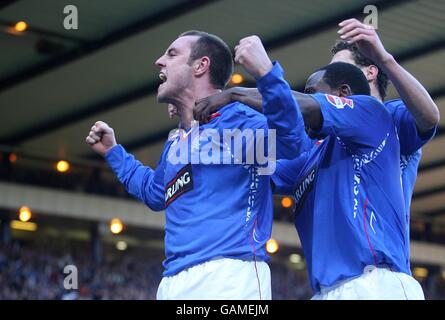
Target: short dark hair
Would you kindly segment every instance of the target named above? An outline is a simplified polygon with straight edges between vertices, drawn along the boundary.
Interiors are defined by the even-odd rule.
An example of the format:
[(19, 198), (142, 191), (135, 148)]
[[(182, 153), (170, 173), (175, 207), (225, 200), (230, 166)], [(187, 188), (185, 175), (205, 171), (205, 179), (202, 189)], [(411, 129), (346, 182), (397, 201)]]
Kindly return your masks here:
[(354, 65), (349, 63), (340, 62), (336, 62), (327, 65), (315, 71), (325, 71), (323, 78), (326, 82), (331, 88), (336, 89), (345, 84), (349, 85), (354, 95), (370, 95), (370, 87), (368, 82), (362, 71)]
[(343, 40), (337, 40), (333, 47), (331, 48), (331, 52), (334, 56), (338, 52), (343, 50), (347, 50), (351, 52), (354, 61), (356, 65), (366, 67), (371, 65), (375, 65), (378, 69), (377, 82), (377, 86), (380, 96), (384, 100), (387, 94), (387, 90), (389, 82), (387, 75), (371, 60), (362, 55), (358, 49), (357, 45), (349, 43)]
[(204, 56), (208, 56), (211, 62), (210, 67), (210, 76), (212, 84), (218, 89), (223, 89), (228, 82), (232, 74), (234, 67), (234, 65), (232, 53), (228, 45), (220, 38), (215, 35), (201, 31), (191, 30), (181, 34), (180, 37), (185, 36), (197, 36), (199, 37), (192, 47), (189, 59), (189, 63)]

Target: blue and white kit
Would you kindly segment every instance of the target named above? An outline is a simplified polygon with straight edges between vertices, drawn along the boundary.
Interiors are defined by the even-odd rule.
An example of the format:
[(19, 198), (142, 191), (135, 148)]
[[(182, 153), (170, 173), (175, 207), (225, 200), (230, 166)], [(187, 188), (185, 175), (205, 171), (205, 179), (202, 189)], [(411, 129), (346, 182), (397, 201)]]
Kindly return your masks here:
[(306, 259), (312, 287), (317, 292), (323, 287), (328, 287), (343, 280), (359, 276), (367, 265), (384, 266), (409, 275), (409, 239), (406, 235), (407, 225), (403, 192), (401, 187), (400, 146), (396, 128), (391, 114), (375, 98), (368, 96), (335, 97), (327, 94), (314, 94), (313, 97), (319, 102), (323, 116), (323, 124), (319, 133), (326, 136), (322, 143), (293, 160), (279, 160), (273, 179), (276, 193), (293, 194), (295, 198), (296, 211), (295, 223), (299, 234)]
[[(144, 166), (120, 145), (115, 146), (106, 154), (106, 160), (128, 192), (155, 211), (166, 210), (164, 276), (171, 276), (191, 267), (218, 257), (248, 260), (268, 261), (268, 256), (265, 250), (265, 244), (271, 234), (273, 210), (270, 176), (257, 174), (261, 165), (253, 164), (196, 164), (191, 162), (183, 164), (170, 161), (183, 144), (187, 144), (186, 150), (190, 159), (197, 153), (210, 144), (217, 144), (217, 148), (233, 157), (233, 151), (221, 141), (217, 141), (211, 137), (207, 139), (194, 134), (193, 130), (202, 131), (212, 129), (222, 136), (225, 129), (253, 130), (262, 129), (266, 134), (266, 147), (268, 127), (276, 129), (277, 143), (276, 154), (278, 158), (292, 159), (297, 156), (295, 141), (297, 137), (297, 119), (301, 117), (296, 102), (291, 93), (289, 86), (283, 77), (283, 70), (276, 61), (273, 68), (267, 75), (256, 81), (263, 98), (265, 116), (238, 102), (232, 103), (219, 110), (219, 115), (205, 125), (192, 127), (185, 135), (176, 137), (166, 143), (156, 170)], [(243, 143), (243, 154), (248, 151), (248, 143)]]

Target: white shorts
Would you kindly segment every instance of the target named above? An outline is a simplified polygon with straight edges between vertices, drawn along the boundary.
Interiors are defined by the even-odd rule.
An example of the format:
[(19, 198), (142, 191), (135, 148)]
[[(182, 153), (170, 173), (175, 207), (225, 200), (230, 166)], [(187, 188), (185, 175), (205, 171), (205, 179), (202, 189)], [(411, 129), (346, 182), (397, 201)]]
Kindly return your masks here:
[(163, 277), (157, 292), (157, 300), (220, 300), (224, 299), (231, 300), (271, 300), (271, 278), (269, 266), (264, 261), (247, 261), (225, 258), (218, 258), (189, 268), (173, 276)]
[(372, 266), (365, 266), (363, 274), (358, 277), (342, 281), (335, 285), (330, 287), (324, 288), (311, 299), (314, 300), (424, 300), (424, 294), (421, 285), (412, 277), (404, 273), (393, 271), (387, 268), (383, 268)]

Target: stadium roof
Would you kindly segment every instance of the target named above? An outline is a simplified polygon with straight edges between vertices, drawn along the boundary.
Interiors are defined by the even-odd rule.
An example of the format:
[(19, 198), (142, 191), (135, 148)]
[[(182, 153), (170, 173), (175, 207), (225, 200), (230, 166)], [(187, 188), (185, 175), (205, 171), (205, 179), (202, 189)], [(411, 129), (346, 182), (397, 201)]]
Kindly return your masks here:
[[(181, 32), (191, 29), (204, 30), (219, 35), (233, 48), (242, 37), (254, 34), (259, 35), (273, 58), (278, 59), (286, 71), (286, 78), (294, 88), (301, 88), (311, 71), (327, 63), (330, 58), (330, 49), (336, 38), (337, 25), (341, 20), (352, 17), (364, 18), (363, 9), (369, 1), (347, 0), (330, 1), (260, 0), (206, 0), (196, 1), (174, 0), (128, 0), (71, 0), (70, 4), (77, 6), (79, 14), (79, 30), (65, 30), (63, 26), (63, 9), (66, 4), (58, 0), (7, 0), (0, 3), (0, 108), (0, 143), (4, 150), (12, 150), (20, 154), (36, 155), (49, 160), (61, 158), (92, 163), (95, 157), (83, 141), (93, 123), (99, 119), (110, 123), (115, 129), (119, 141), (147, 164), (156, 165), (164, 141), (169, 130), (177, 126), (177, 120), (168, 120), (166, 106), (156, 103), (155, 95), (159, 80), (154, 61)], [(426, 86), (441, 110), (442, 119), (436, 138), (423, 149), (423, 155), (412, 205), (412, 215), (420, 219), (445, 221), (445, 87), (444, 81), (445, 41), (445, 2), (432, 0), (407, 1), (399, 0), (373, 1), (378, 9), (378, 31), (387, 49)], [(7, 29), (20, 19), (29, 23), (29, 29), (22, 35), (14, 35)], [(391, 88), (389, 98), (397, 97)]]

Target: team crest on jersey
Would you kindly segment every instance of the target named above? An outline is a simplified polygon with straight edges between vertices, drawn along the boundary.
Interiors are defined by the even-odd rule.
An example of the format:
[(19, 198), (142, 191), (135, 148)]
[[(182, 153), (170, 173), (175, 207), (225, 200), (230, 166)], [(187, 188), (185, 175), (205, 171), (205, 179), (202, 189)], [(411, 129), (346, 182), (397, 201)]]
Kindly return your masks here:
[(189, 191), (193, 189), (192, 167), (190, 163), (180, 170), (177, 174), (167, 185), (165, 191), (165, 203), (166, 207), (180, 196)]
[(317, 171), (317, 167), (315, 164), (303, 177), (299, 182), (296, 187), (294, 191), (295, 205), (295, 213), (298, 214), (303, 204), (306, 199), (308, 194), (310, 193), (314, 186), (316, 179)]
[(353, 100), (347, 98), (335, 96), (333, 95), (325, 94), (325, 96), (328, 102), (338, 109), (342, 109), (346, 106), (350, 107), (352, 110), (354, 106), (353, 101)]

